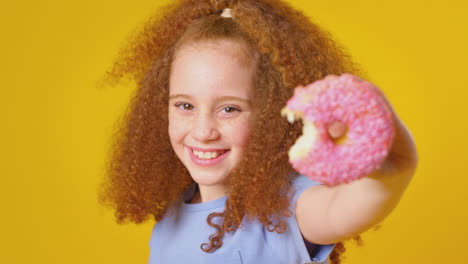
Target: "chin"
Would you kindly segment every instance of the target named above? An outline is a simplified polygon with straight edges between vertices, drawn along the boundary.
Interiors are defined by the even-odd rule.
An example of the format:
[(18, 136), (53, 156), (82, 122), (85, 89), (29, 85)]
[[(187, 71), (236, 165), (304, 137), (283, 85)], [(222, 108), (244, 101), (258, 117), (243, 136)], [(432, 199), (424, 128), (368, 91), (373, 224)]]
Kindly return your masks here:
[(208, 173), (190, 173), (192, 177), (193, 180), (198, 184), (206, 186), (222, 185), (225, 181), (225, 175), (221, 176)]

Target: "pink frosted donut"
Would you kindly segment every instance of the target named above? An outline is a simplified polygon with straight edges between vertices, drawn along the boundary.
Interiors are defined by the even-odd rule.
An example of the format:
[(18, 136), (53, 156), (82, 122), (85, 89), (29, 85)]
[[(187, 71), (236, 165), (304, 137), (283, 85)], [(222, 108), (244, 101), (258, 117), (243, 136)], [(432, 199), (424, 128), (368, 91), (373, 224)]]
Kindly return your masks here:
[[(281, 114), (287, 117), (289, 122), (302, 119), (303, 123), (303, 135), (299, 137), (289, 151), (289, 161), (293, 168), (313, 180), (318, 181), (330, 186), (346, 183), (365, 177), (381, 165), (389, 152), (395, 132), (392, 112), (378, 88), (371, 83), (349, 73), (340, 76), (330, 75), (305, 87), (300, 86), (295, 88), (293, 97), (289, 99)], [(347, 125), (345, 136), (337, 139), (331, 138), (328, 133), (328, 127), (337, 120)]]

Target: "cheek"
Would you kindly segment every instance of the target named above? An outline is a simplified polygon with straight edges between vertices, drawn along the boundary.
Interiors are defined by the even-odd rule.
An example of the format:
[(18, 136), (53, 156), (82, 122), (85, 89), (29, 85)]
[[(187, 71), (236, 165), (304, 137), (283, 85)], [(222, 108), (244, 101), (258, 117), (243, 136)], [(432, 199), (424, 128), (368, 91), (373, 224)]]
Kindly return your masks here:
[(184, 132), (184, 128), (188, 127), (178, 118), (170, 114), (169, 113), (169, 118), (168, 133), (172, 144), (179, 142), (183, 136)]
[(243, 121), (236, 124), (229, 128), (229, 129), (231, 136), (231, 142), (233, 146), (240, 147), (245, 147), (247, 143), (249, 137), (251, 133), (251, 125), (248, 121), (248, 120)]

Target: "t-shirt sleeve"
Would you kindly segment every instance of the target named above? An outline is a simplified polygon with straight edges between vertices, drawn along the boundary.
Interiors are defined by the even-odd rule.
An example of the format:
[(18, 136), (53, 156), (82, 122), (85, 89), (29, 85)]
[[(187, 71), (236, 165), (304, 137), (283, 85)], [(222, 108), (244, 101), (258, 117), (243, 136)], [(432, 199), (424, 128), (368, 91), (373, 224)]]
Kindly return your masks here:
[(148, 242), (149, 247), (153, 246), (152, 245), (152, 243), (154, 239), (156, 231), (156, 227), (157, 223), (155, 223), (152, 228), (151, 234), (149, 239)]
[[(296, 232), (301, 233), (299, 227), (297, 223), (295, 211), (297, 201), (300, 195), (307, 189), (313, 186), (319, 185), (323, 184), (323, 183), (309, 179), (307, 176), (301, 174), (297, 176), (294, 180), (292, 185), (295, 191), (292, 200), (291, 204), (294, 217), (294, 223), (293, 227), (297, 228)], [(311, 243), (306, 240), (300, 234), (300, 237), (304, 244), (308, 252), (311, 259), (312, 263), (327, 263), (328, 256), (330, 255), (334, 248), (336, 244), (321, 245), (317, 244)]]

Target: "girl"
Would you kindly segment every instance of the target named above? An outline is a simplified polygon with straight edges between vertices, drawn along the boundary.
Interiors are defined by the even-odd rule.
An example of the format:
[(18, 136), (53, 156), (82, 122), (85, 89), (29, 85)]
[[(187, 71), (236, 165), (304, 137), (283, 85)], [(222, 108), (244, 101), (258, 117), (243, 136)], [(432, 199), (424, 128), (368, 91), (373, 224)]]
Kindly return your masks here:
[[(288, 151), (303, 130), (300, 122), (290, 124), (280, 116), (280, 111), (297, 86), (309, 84), (330, 74), (339, 75), (346, 72), (362, 76), (358, 67), (327, 33), (311, 22), (301, 13), (280, 0), (179, 0), (164, 8), (160, 16), (151, 18), (140, 33), (123, 49), (108, 75), (108, 81), (113, 82), (126, 78), (135, 81), (138, 87), (113, 145), (107, 175), (100, 193), (100, 201), (114, 208), (118, 223), (129, 220), (139, 224), (151, 217), (156, 221), (150, 240), (150, 263), (329, 263), (338, 264), (344, 250), (343, 241), (352, 238), (359, 240), (359, 235), (385, 218), (394, 208), (414, 174), (417, 159), (413, 141), (401, 122), (397, 120), (397, 132), (389, 155), (381, 169), (358, 181), (333, 187), (323, 185), (295, 172), (288, 163)], [(340, 137), (343, 132), (339, 124), (330, 128), (330, 137)]]

